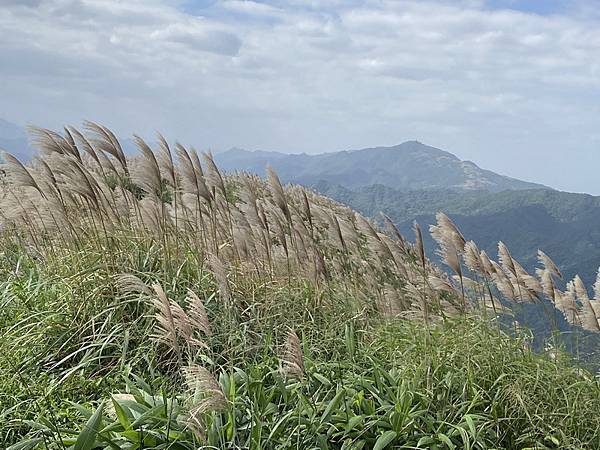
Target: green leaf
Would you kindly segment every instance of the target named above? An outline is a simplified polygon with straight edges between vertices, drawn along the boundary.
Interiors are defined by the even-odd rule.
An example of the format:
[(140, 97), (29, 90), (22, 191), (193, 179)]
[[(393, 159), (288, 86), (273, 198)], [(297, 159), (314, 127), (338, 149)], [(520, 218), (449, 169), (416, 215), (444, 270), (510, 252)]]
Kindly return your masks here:
[(373, 450), (381, 450), (385, 448), (397, 437), (397, 433), (395, 431), (389, 430), (382, 434), (377, 440), (373, 448)]
[(318, 373), (313, 373), (312, 376), (322, 384), (326, 386), (330, 386), (331, 384), (331, 382), (326, 378), (322, 375)]
[(22, 441), (7, 448), (7, 450), (30, 450), (32, 449), (42, 442), (43, 442), (43, 438), (32, 438), (34, 439), (29, 439)]
[(327, 420), (333, 411), (333, 410), (337, 408), (341, 402), (341, 401), (345, 394), (345, 390), (342, 388), (329, 403), (324, 412), (320, 422), (321, 426)]
[(435, 438), (434, 440), (431, 436), (424, 436), (420, 438), (417, 444), (417, 447), (420, 448), (423, 446), (427, 446), (435, 442)]
[(84, 428), (79, 435), (72, 450), (91, 450), (94, 448), (97, 434), (101, 426), (102, 419), (103, 403), (101, 403), (93, 414), (88, 420)]
[(124, 409), (118, 401), (113, 397), (112, 396), (112, 401), (118, 420), (121, 425), (125, 430), (131, 427), (131, 422), (126, 413)]
[(468, 426), (470, 431), (473, 438), (475, 438), (477, 434), (476, 427), (472, 417), (468, 414), (464, 416), (464, 419)]
[(452, 450), (453, 450), (457, 447), (456, 446), (451, 440), (448, 436), (442, 433), (439, 433), (437, 437), (438, 437), (439, 440), (443, 442)]

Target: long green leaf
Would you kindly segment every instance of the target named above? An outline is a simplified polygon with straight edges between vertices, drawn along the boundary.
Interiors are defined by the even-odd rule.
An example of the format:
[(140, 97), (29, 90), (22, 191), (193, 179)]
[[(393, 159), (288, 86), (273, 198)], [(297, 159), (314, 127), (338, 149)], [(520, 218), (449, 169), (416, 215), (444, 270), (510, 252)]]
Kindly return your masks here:
[(79, 435), (75, 444), (72, 450), (93, 450), (95, 443), (97, 434), (101, 426), (102, 419), (103, 403), (101, 403), (93, 414), (88, 420), (84, 428)]
[(15, 444), (7, 448), (7, 450), (30, 450), (34, 448), (39, 444), (43, 442), (43, 438), (35, 438), (31, 439), (28, 439)]
[(381, 450), (385, 448), (397, 437), (397, 433), (395, 431), (389, 430), (382, 434), (377, 440), (373, 448), (373, 450)]

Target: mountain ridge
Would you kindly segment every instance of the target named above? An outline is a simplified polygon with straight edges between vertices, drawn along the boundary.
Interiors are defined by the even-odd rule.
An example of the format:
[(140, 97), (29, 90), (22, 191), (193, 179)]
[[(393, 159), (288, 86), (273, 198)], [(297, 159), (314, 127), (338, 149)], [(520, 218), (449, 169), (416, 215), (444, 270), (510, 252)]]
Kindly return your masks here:
[(444, 189), (500, 191), (505, 190), (538, 189), (552, 189), (547, 186), (502, 175), (480, 167), (474, 162), (461, 160), (455, 154), (412, 140), (393, 146), (382, 146), (313, 154), (289, 154), (281, 152), (233, 148), (227, 151), (215, 154), (215, 159), (226, 171), (246, 171), (264, 175), (266, 166), (271, 165), (284, 181), (312, 186), (323, 180), (349, 188), (359, 188), (375, 184), (382, 184), (396, 189), (407, 190), (433, 190)]

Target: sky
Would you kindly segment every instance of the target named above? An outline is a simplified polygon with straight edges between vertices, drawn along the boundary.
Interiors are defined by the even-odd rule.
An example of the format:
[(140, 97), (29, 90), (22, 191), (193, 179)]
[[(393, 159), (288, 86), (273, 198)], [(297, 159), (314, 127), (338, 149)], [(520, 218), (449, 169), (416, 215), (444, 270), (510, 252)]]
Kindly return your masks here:
[(267, 1), (207, 0), (0, 0), (0, 118), (23, 125), (34, 124), (51, 128), (80, 124), (87, 119), (108, 125), (122, 137), (137, 133), (151, 138), (158, 131), (187, 145), (218, 151), (232, 147), (310, 153), (388, 145), (414, 139), (449, 151), (496, 172), (566, 190), (600, 194), (600, 0), (271, 0)]

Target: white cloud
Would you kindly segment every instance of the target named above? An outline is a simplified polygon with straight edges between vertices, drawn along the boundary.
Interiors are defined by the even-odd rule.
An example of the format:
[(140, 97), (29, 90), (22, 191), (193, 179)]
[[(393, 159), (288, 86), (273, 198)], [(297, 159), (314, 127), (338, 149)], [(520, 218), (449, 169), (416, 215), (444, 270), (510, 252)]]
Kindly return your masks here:
[[(26, 3), (4, 2), (0, 14), (0, 118), (58, 126), (88, 118), (108, 123), (122, 133), (160, 131), (197, 145), (224, 148), (232, 145), (299, 151), (317, 151), (395, 143), (414, 138), (448, 149), (490, 168), (564, 188), (600, 192), (600, 185), (589, 162), (599, 143), (597, 125), (600, 78), (600, 29), (597, 18), (580, 14), (588, 5), (570, 15), (539, 15), (515, 11), (486, 9), (484, 1), (351, 0), (274, 0), (269, 2), (224, 0), (205, 6), (174, 0), (30, 0)], [(566, 161), (579, 172), (565, 177)]]

